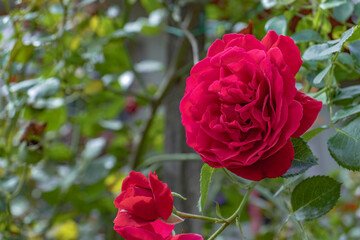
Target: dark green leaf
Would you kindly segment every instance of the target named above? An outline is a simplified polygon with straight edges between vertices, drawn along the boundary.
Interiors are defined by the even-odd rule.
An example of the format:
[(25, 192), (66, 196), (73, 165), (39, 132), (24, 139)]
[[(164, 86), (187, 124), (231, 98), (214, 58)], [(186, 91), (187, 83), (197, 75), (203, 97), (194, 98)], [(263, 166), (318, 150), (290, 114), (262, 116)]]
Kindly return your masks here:
[(275, 31), (278, 35), (286, 35), (287, 25), (287, 21), (284, 15), (282, 15), (280, 16), (274, 17), (267, 21), (265, 25), (265, 30), (267, 31), (271, 30)]
[(334, 8), (333, 14), (335, 19), (341, 22), (343, 22), (347, 20), (351, 15), (354, 9), (354, 7), (353, 3), (348, 1), (348, 2), (345, 3), (341, 5)]
[(307, 142), (311, 140), (311, 139), (319, 134), (325, 130), (329, 128), (329, 127), (325, 125), (326, 126), (322, 126), (311, 130), (306, 132), (306, 133), (302, 135), (302, 138)]
[(6, 207), (6, 202), (5, 195), (4, 197), (1, 193), (0, 196), (0, 213), (4, 212), (4, 210), (5, 212), (7, 208)]
[(317, 165), (317, 160), (310, 149), (305, 141), (300, 138), (294, 138), (292, 139), (291, 139), (294, 149), (295, 153), (294, 160), (293, 159), (290, 169), (282, 176), (284, 177), (288, 177), (296, 175), (302, 173), (311, 167), (315, 165)]
[(360, 170), (360, 118), (357, 118), (344, 127), (340, 129), (336, 129), (337, 133), (328, 140), (328, 146), (330, 153), (339, 165), (351, 170)]
[(353, 41), (355, 42), (350, 42), (348, 45), (348, 47), (350, 51), (351, 55), (353, 55), (357, 60), (359, 65), (360, 63), (360, 41)]
[(209, 189), (211, 179), (214, 169), (209, 166), (210, 165), (204, 164), (201, 170), (200, 185), (200, 191), (201, 195), (199, 201), (198, 207), (199, 207), (200, 212), (203, 212), (206, 201), (207, 196)]
[(338, 60), (342, 63), (348, 65), (352, 67), (354, 66), (354, 62), (353, 59), (350, 54), (342, 52), (338, 55)]
[(291, 37), (295, 42), (296, 43), (305, 42), (314, 41), (318, 42), (322, 41), (322, 38), (319, 33), (313, 30), (304, 30), (299, 32), (298, 32), (292, 35)]
[(291, 197), (291, 204), (297, 220), (302, 221), (310, 221), (318, 218), (330, 211), (335, 205), (340, 196), (340, 192), (341, 184), (335, 180), (327, 176), (313, 176), (315, 177), (308, 178), (298, 184), (293, 191)]

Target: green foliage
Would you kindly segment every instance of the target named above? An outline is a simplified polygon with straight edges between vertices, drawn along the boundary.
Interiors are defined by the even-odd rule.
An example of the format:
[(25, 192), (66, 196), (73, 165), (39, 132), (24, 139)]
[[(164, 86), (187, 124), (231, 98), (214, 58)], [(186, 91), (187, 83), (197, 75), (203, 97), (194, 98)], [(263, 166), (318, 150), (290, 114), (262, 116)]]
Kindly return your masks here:
[(200, 185), (200, 192), (201, 194), (198, 205), (200, 212), (203, 212), (207, 197), (209, 189), (212, 176), (214, 170), (215, 169), (206, 164), (204, 164), (201, 170)]
[[(201, 157), (194, 153), (164, 154), (165, 114), (160, 107), (172, 85), (165, 86), (164, 97), (160, 93), (164, 83), (160, 83), (159, 76), (165, 76), (176, 48), (162, 55), (171, 56), (162, 62), (158, 49), (151, 49), (150, 54), (142, 48), (162, 37), (172, 40), (187, 39), (183, 31), (186, 12), (193, 9), (201, 9), (194, 19), (200, 25), (195, 29), (188, 29), (191, 36), (204, 40), (205, 48), (199, 43), (199, 56), (205, 56), (206, 47), (224, 34), (241, 30), (251, 20), (254, 24), (254, 35), (260, 40), (268, 30), (291, 36), (301, 51), (304, 63), (296, 78), (305, 92), (322, 101), (330, 111), (330, 124), (307, 131), (301, 138), (292, 139), (295, 152), (295, 158), (289, 171), (281, 178), (261, 181), (258, 186), (259, 197), (251, 198), (251, 203), (260, 209), (261, 217), (271, 219), (271, 223), (263, 224), (256, 239), (276, 239), (279, 224), (289, 212), (276, 204), (280, 198), (287, 199), (295, 184), (303, 179), (304, 172), (318, 162), (306, 142), (331, 128), (338, 132), (328, 140), (329, 152), (342, 167), (359, 171), (359, 112), (360, 88), (357, 84), (360, 77), (360, 28), (355, 26), (360, 20), (360, 5), (348, 0), (313, 1), (311, 6), (306, 0), (260, 1), (218, 0), (210, 1), (177, 1), (173, 4), (157, 0), (126, 1), (101, 3), (92, 0), (72, 1), (29, 0), (10, 8), (10, 12), (0, 17), (0, 239), (61, 239), (72, 229), (73, 238), (84, 239), (101, 238), (116, 239), (116, 233), (111, 226), (116, 213), (113, 202), (131, 165), (138, 170), (160, 169), (165, 161), (200, 161)], [(231, 216), (243, 197), (239, 188), (248, 187), (249, 182), (230, 173), (224, 175), (204, 164), (201, 173), (201, 196), (198, 205), (203, 214)], [(300, 221), (314, 219), (328, 212), (335, 204), (339, 194), (340, 183), (327, 177), (313, 177), (300, 183), (293, 191), (291, 201), (295, 216)], [(359, 223), (347, 226), (343, 222), (343, 215), (354, 217), (354, 213), (337, 208), (327, 218), (326, 231), (322, 231), (323, 223), (315, 221), (306, 227), (311, 239), (330, 239), (332, 233), (337, 240), (339, 231), (357, 240), (353, 230)], [(347, 198), (352, 200), (359, 182), (355, 171), (344, 175), (344, 168), (335, 177), (345, 183), (352, 195)], [(185, 58), (177, 63), (175, 76), (185, 78), (190, 70), (190, 61)], [(290, 223), (282, 232), (279, 239), (301, 239)], [(27, 133), (30, 124), (37, 126), (46, 125), (42, 132), (36, 128)], [(250, 220), (244, 210), (237, 224)], [(205, 237), (214, 226), (210, 224), (203, 229)], [(353, 120), (343, 127), (337, 127), (346, 120)], [(159, 49), (168, 47), (157, 44)]]
[(332, 157), (336, 160), (338, 164), (348, 169), (353, 170), (360, 170), (360, 163), (359, 159), (360, 149), (360, 130), (359, 126), (360, 122), (360, 118), (357, 118), (344, 127), (343, 128), (337, 129), (337, 133), (328, 140), (328, 147)]
[(291, 204), (296, 218), (300, 221), (310, 221), (320, 217), (330, 211), (334, 207), (338, 200), (340, 196), (340, 192), (341, 184), (335, 180), (329, 177), (325, 176), (317, 176), (308, 178), (303, 181), (296, 186), (292, 193), (291, 198)]
[(296, 175), (302, 173), (311, 167), (315, 165), (317, 165), (317, 160), (310, 149), (307, 145), (307, 143), (300, 138), (294, 138), (291, 140), (294, 148), (295, 153), (294, 160), (293, 159), (290, 169), (282, 176), (284, 177), (288, 177)]

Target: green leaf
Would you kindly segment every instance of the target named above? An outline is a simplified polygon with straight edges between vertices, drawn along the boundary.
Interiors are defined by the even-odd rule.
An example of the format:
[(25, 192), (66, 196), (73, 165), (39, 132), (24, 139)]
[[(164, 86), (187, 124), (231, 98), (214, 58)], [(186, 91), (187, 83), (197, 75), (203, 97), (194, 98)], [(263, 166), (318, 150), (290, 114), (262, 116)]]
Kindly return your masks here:
[(340, 54), (339, 52), (338, 59), (339, 61), (344, 64), (348, 65), (352, 67), (354, 66), (354, 62), (353, 59), (350, 54), (342, 52)]
[(45, 80), (39, 79), (39, 83), (32, 87), (27, 90), (27, 93), (29, 97), (28, 101), (32, 104), (33, 103), (39, 98), (41, 98), (55, 95), (59, 90), (60, 88), (60, 83), (59, 79), (55, 78), (50, 78)]
[(308, 178), (299, 183), (295, 188), (292, 193), (291, 198), (291, 204), (295, 214), (296, 219), (300, 221), (310, 221), (318, 218), (330, 211), (335, 205), (340, 196), (340, 192), (341, 184), (335, 180), (327, 176), (313, 176), (315, 177)]
[(45, 153), (51, 160), (58, 161), (68, 161), (73, 159), (74, 155), (70, 148), (65, 144), (61, 142), (58, 142), (54, 144), (47, 149), (46, 149)]
[(298, 32), (292, 35), (291, 37), (294, 41), (296, 43), (305, 42), (314, 41), (318, 42), (322, 41), (322, 38), (319, 33), (313, 30), (304, 30), (299, 32)]
[(312, 46), (305, 50), (305, 51), (302, 57), (304, 61), (315, 60), (324, 60), (329, 58), (331, 57), (330, 53), (329, 55), (321, 55), (319, 54), (323, 52), (330, 47), (329, 46), (327, 43), (323, 43), (325, 44), (317, 44)]
[(0, 195), (0, 213), (5, 212), (7, 208), (6, 200), (5, 195), (4, 197), (1, 193)]
[(200, 212), (203, 212), (206, 201), (207, 196), (209, 189), (211, 179), (214, 169), (209, 166), (210, 165), (204, 164), (201, 170), (200, 183), (200, 191), (201, 195), (199, 201), (198, 207), (199, 207)]
[(278, 35), (286, 35), (287, 25), (287, 21), (284, 15), (282, 15), (280, 16), (274, 17), (268, 20), (265, 25), (265, 30), (267, 31), (271, 30), (275, 31)]
[(29, 60), (33, 53), (35, 48), (34, 47), (33, 45), (24, 45), (21, 39), (19, 39), (15, 44), (11, 51), (10, 57), (12, 61), (18, 62), (21, 63), (27, 63), (28, 59)]
[(184, 221), (184, 219), (173, 213), (172, 213), (169, 218), (164, 222), (168, 224), (174, 224), (172, 225), (180, 223)]
[(360, 96), (360, 86), (358, 85), (353, 85), (355, 86), (344, 87), (346, 88), (341, 88), (339, 92), (334, 99), (334, 101), (335, 103), (346, 100), (352, 100), (357, 97)]
[(225, 219), (224, 218), (221, 213), (220, 206), (218, 202), (214, 202), (216, 203), (216, 212), (217, 216), (221, 219)]
[(315, 157), (305, 141), (300, 138), (293, 138), (291, 139), (294, 149), (295, 153), (294, 160), (293, 159), (290, 169), (281, 177), (289, 177), (302, 173), (311, 167), (315, 165), (317, 165), (317, 158)]
[(341, 5), (334, 8), (333, 13), (335, 19), (341, 22), (343, 22), (347, 20), (351, 15), (354, 9), (354, 5), (353, 3), (348, 1)]
[[(350, 38), (346, 41), (351, 42), (355, 41), (360, 40), (360, 29), (359, 24), (357, 27), (356, 25), (353, 31), (353, 33)], [(359, 6), (359, 10), (360, 8), (360, 4), (358, 4)]]
[(338, 110), (334, 115), (332, 119), (335, 122), (339, 121), (339, 120), (347, 118), (351, 116), (360, 112), (360, 105), (354, 105), (356, 106), (352, 106), (342, 109)]
[(331, 0), (324, 2), (320, 4), (320, 8), (325, 9), (333, 8), (341, 5), (347, 2), (345, 1), (347, 0)]
[(314, 78), (313, 82), (314, 84), (318, 84), (322, 82), (323, 79), (326, 75), (330, 69), (332, 65), (333, 64), (330, 64), (324, 69)]
[[(354, 32), (354, 26), (343, 33), (340, 39), (335, 41), (330, 41), (327, 43), (314, 45), (307, 49), (304, 53), (302, 57), (304, 61), (313, 60), (322, 60), (330, 58), (332, 53), (339, 52), (341, 49), (344, 43), (351, 37)], [(331, 47), (329, 46), (332, 45)]]
[(178, 197), (184, 200), (187, 200), (187, 198), (186, 198), (180, 194), (175, 192), (172, 192), (172, 196)]
[(277, 0), (261, 0), (261, 2), (263, 6), (265, 9), (269, 9), (275, 6), (277, 2)]
[(341, 51), (341, 49), (344, 43), (351, 37), (354, 32), (354, 26), (343, 33), (338, 43), (336, 43), (336, 44), (320, 53), (320, 56), (324, 56), (330, 54)]
[(100, 138), (91, 139), (87, 142), (84, 150), (82, 153), (82, 157), (86, 159), (93, 159), (97, 157), (103, 150), (106, 144), (106, 140), (104, 138), (98, 137)]
[(325, 130), (329, 128), (327, 125), (325, 125), (320, 127), (319, 127), (306, 132), (306, 133), (302, 135), (302, 139), (306, 141), (307, 142), (309, 141), (316, 136)]
[(152, 13), (151, 12), (162, 7), (162, 4), (157, 0), (141, 0), (141, 3), (144, 8), (145, 8), (148, 13)]
[(352, 170), (360, 170), (360, 162), (359, 158), (360, 154), (360, 118), (357, 118), (344, 127), (340, 129), (336, 129), (337, 133), (331, 137), (328, 141), (328, 148), (332, 157), (336, 160), (337, 163), (345, 168)]
[(358, 64), (360, 64), (360, 41), (355, 41), (348, 44), (348, 46), (349, 50), (352, 56), (353, 55), (357, 60)]

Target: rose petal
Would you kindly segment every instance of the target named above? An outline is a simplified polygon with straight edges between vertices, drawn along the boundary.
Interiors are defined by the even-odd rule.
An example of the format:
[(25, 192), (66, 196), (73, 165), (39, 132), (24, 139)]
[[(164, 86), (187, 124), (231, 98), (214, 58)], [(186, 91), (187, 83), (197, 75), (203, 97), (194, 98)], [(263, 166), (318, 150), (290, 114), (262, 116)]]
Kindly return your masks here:
[(165, 239), (168, 240), (203, 240), (202, 236), (197, 234), (181, 234), (179, 235), (171, 236)]
[(115, 225), (114, 230), (125, 239), (128, 240), (162, 240), (164, 239), (161, 235), (142, 228), (131, 227), (127, 226), (128, 227), (120, 227), (116, 226)]
[(309, 129), (312, 125), (316, 119), (322, 107), (322, 102), (316, 100), (312, 98), (301, 92), (297, 92), (295, 99), (297, 101), (302, 105), (303, 109), (303, 116), (300, 122), (300, 125), (296, 132), (291, 136), (295, 138), (299, 137)]
[(140, 218), (133, 215), (131, 215), (127, 212), (119, 209), (116, 217), (113, 222), (114, 222), (115, 225), (119, 227), (131, 226), (136, 227), (140, 227), (145, 225), (148, 224), (148, 221)]
[(157, 175), (153, 174), (150, 171), (149, 176), (149, 178), (151, 187), (153, 194), (153, 195), (158, 214), (159, 213), (160, 217), (166, 221), (170, 216), (172, 212), (173, 208), (173, 197), (171, 193), (171, 191), (168, 187), (167, 184), (163, 183), (158, 179)]
[(218, 39), (209, 47), (207, 55), (209, 57), (215, 56), (218, 53), (224, 50), (225, 46), (225, 44), (222, 40)]
[(150, 187), (148, 179), (144, 175), (139, 172), (132, 171), (128, 174), (130, 175), (124, 179), (122, 183), (122, 186), (121, 191), (126, 191), (131, 185), (135, 185), (141, 187), (150, 189)]
[(290, 167), (292, 161), (294, 157), (294, 150), (292, 144), (290, 140), (288, 140), (284, 147), (274, 154), (266, 159), (260, 160), (253, 164), (249, 166), (228, 168), (230, 171), (239, 176), (253, 181), (259, 181), (265, 178), (275, 178), (280, 176), (284, 174)]
[(171, 224), (167, 224), (163, 222), (159, 219), (154, 222), (153, 222), (149, 224), (153, 227), (154, 231), (155, 232), (160, 235), (164, 238), (171, 236), (172, 232), (173, 231), (175, 226)]

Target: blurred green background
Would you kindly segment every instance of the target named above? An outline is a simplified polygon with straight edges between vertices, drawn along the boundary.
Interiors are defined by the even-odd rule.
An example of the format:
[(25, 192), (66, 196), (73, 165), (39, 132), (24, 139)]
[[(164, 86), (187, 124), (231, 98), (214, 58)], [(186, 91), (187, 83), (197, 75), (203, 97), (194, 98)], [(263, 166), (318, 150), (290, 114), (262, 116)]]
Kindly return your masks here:
[[(196, 57), (203, 58), (209, 45), (225, 33), (238, 32), (247, 26), (250, 20), (254, 23), (254, 35), (260, 40), (270, 28), (293, 38), (302, 52), (314, 44), (339, 39), (342, 33), (359, 22), (360, 8), (358, 1), (342, 0), (316, 1), (272, 0), (254, 1), (232, 0), (193, 1), (189, 0), (24, 0), (2, 1), (0, 23), (0, 239), (52, 239), (61, 240), (90, 239), (121, 239), (112, 228), (116, 213), (112, 200), (119, 194), (123, 179), (132, 168), (146, 173), (154, 169), (173, 190), (187, 197), (187, 201), (176, 198), (176, 207), (181, 210), (196, 213), (199, 190), (200, 158), (187, 147), (178, 107), (185, 88), (185, 81)], [(344, 195), (338, 206), (326, 217), (305, 225), (312, 239), (360, 239), (360, 175), (337, 168), (331, 174), (345, 183)], [(279, 239), (299, 239), (290, 223), (278, 234), (284, 216), (277, 212), (274, 205), (260, 196), (253, 204), (255, 211), (243, 214), (244, 232), (253, 239), (274, 239), (277, 234)], [(216, 215), (214, 200), (218, 202), (223, 215), (230, 215), (242, 196), (237, 186), (215, 172), (206, 210), (209, 215)], [(358, 84), (360, 77), (360, 40), (347, 44), (336, 62), (335, 74), (340, 87)], [(297, 76), (298, 86), (306, 92), (314, 92), (325, 85), (312, 81), (326, 66), (326, 61), (306, 61)], [(202, 233), (204, 237), (212, 233), (214, 225), (187, 221), (176, 230)], [(264, 192), (275, 192), (284, 183), (283, 195), (290, 194), (285, 188), (300, 179), (280, 179), (263, 183)], [(222, 239), (240, 239), (239, 233), (230, 229)], [(318, 120), (318, 126), (327, 121), (326, 115)]]

